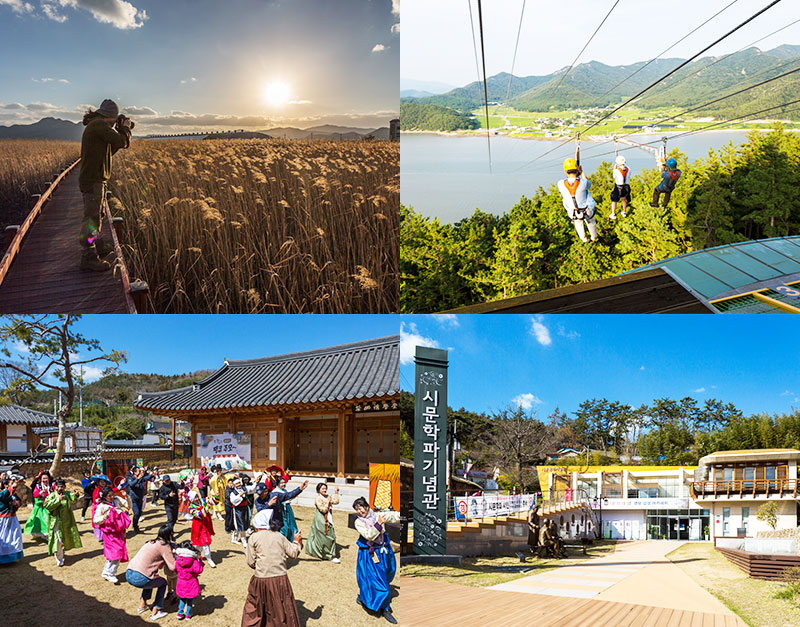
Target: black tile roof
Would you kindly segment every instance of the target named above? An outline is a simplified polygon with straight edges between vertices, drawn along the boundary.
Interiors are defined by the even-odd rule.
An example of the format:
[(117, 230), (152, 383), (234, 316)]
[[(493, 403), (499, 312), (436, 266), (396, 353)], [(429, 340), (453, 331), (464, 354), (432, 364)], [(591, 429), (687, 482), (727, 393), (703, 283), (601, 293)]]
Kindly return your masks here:
[(12, 405), (0, 405), (0, 423), (21, 424), (27, 424), (43, 426), (52, 425), (58, 425), (58, 420), (53, 415), (26, 408), (21, 406), (10, 404)]
[(137, 408), (158, 411), (178, 411), (285, 405), (342, 400), (368, 399), (399, 394), (399, 334), (359, 342), (259, 359), (234, 361), (227, 359), (222, 367), (203, 381), (191, 386), (164, 392), (141, 394), (134, 404)]

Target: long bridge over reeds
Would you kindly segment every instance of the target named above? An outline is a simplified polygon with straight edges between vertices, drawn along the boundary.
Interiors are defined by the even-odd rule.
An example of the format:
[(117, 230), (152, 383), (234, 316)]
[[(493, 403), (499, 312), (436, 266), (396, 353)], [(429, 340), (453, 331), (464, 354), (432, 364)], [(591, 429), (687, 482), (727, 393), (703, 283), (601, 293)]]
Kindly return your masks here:
[(110, 233), (114, 250), (105, 258), (113, 265), (110, 272), (81, 272), (79, 235), (83, 212), (82, 196), (78, 186), (77, 160), (55, 176), (44, 193), (32, 196), (35, 204), (22, 224), (9, 226), (5, 230), (5, 253), (0, 261), (0, 313), (148, 313), (148, 286), (142, 281), (131, 282), (123, 255), (124, 222), (121, 217), (113, 218), (106, 199), (104, 203), (102, 232)]

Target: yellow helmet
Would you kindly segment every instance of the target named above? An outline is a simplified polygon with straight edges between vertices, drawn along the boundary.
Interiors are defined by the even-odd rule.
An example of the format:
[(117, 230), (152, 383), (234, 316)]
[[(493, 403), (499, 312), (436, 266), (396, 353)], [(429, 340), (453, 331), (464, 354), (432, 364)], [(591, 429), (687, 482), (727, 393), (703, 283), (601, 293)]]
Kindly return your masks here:
[(563, 168), (565, 172), (572, 170), (577, 170), (578, 166), (576, 160), (572, 158), (567, 158), (563, 163)]

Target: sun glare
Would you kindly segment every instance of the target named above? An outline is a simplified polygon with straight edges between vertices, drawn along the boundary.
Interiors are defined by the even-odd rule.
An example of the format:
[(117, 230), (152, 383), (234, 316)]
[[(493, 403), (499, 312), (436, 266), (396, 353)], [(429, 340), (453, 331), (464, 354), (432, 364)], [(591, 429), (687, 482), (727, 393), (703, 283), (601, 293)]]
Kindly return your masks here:
[(289, 87), (286, 83), (280, 82), (272, 82), (265, 87), (264, 94), (265, 99), (268, 104), (275, 107), (284, 105), (289, 101), (290, 93)]

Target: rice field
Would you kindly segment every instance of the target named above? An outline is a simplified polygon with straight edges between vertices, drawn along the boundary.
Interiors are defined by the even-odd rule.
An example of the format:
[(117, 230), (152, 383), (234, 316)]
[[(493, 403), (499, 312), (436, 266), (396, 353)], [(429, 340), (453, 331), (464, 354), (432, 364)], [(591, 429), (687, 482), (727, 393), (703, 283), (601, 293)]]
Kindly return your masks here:
[(48, 186), (44, 184), (53, 180), (53, 175), (76, 160), (80, 155), (80, 142), (45, 140), (1, 140), (0, 145), (0, 230), (11, 224), (20, 224), (33, 206), (32, 195), (44, 192)]
[(355, 142), (268, 140), (134, 141), (130, 149), (116, 153), (110, 185), (112, 212), (126, 219), (125, 255), (131, 277), (149, 283), (152, 310), (158, 313), (390, 313), (398, 310), (399, 146), (397, 142)]

